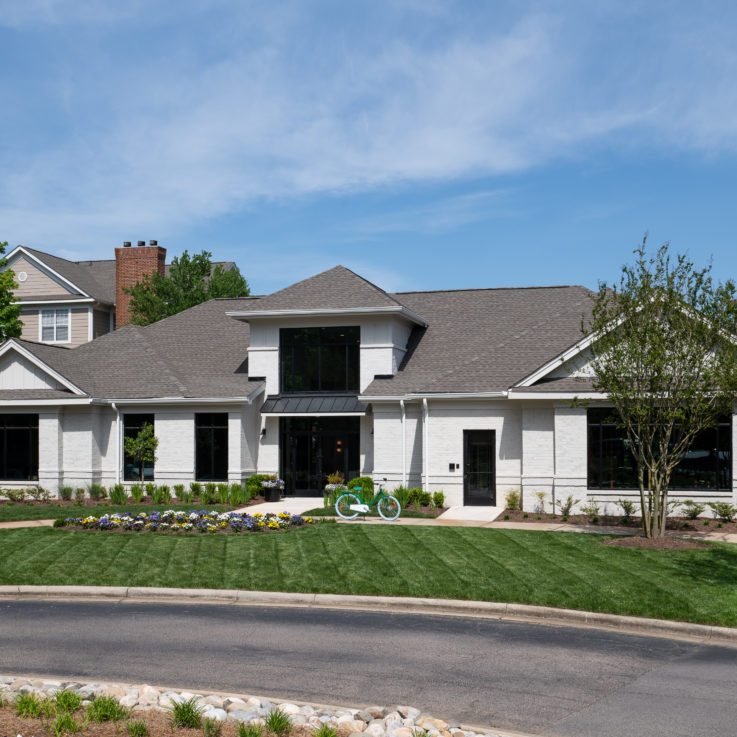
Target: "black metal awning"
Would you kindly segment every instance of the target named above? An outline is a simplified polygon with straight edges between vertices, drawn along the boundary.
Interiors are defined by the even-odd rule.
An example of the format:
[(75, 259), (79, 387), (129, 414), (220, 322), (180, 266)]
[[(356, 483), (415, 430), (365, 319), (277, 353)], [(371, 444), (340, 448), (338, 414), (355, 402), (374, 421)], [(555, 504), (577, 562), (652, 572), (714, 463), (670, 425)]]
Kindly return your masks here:
[(368, 408), (366, 404), (359, 402), (356, 395), (291, 395), (287, 396), (268, 396), (260, 410), (262, 415), (365, 415)]

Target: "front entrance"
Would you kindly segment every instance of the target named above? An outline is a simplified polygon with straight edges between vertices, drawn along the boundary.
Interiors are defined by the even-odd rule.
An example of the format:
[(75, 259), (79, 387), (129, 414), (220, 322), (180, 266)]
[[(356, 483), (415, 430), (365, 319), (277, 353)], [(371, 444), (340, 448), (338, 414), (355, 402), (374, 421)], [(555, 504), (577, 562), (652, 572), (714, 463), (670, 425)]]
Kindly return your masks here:
[(346, 482), (360, 475), (360, 417), (281, 417), (280, 422), (280, 474), (285, 483), (284, 495), (309, 496), (322, 496), (327, 476), (339, 470), (344, 476)]
[(474, 505), (495, 506), (496, 502), (495, 475), (495, 430), (464, 430), (464, 505), (469, 506)]

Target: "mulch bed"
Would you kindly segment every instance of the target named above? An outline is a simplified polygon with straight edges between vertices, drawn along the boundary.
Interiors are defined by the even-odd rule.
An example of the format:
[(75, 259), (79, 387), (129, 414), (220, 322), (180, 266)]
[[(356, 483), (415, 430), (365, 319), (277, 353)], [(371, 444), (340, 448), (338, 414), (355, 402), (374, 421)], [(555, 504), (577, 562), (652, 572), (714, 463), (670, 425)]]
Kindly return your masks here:
[[(13, 502), (9, 500), (0, 500), (0, 506), (23, 506), (61, 508), (73, 507), (78, 508), (95, 508), (104, 511), (106, 506), (119, 506), (107, 500), (96, 501), (87, 498), (82, 502), (54, 498), (49, 501), (35, 501), (27, 499), (22, 502)], [(168, 505), (173, 509), (185, 504), (189, 506), (200, 505), (204, 507), (217, 506), (224, 506), (219, 501), (206, 504), (200, 501), (183, 502), (174, 497), (170, 502), (161, 502), (158, 506)], [(139, 507), (151, 507), (154, 503), (150, 496), (144, 496), (141, 502), (137, 503), (129, 496), (126, 506), (132, 509)], [(264, 496), (259, 496), (244, 503), (238, 507), (244, 507), (265, 502)]]
[(639, 536), (610, 538), (601, 542), (605, 545), (632, 548), (658, 550), (682, 550), (701, 549), (711, 547), (708, 543), (702, 541), (685, 538), (668, 536), (660, 539), (650, 539)]
[[(54, 737), (52, 721), (32, 718), (19, 718), (10, 707), (0, 709), (0, 735), (23, 735), (23, 737), (42, 736)], [(149, 737), (202, 737), (202, 729), (172, 727), (169, 714), (154, 710), (143, 710), (131, 713), (131, 719), (144, 721), (147, 725)], [(96, 723), (91, 722), (76, 734), (85, 737), (127, 737), (127, 720), (118, 722)], [(221, 737), (237, 737), (238, 722), (222, 722)], [(295, 728), (291, 737), (306, 737), (311, 734), (307, 729)], [(75, 716), (78, 722), (84, 721), (79, 711)]]
[[(715, 519), (700, 518), (696, 520), (692, 520), (682, 517), (669, 517), (666, 526), (666, 530), (693, 532), (709, 532), (717, 530), (721, 533), (737, 532), (737, 522), (726, 522)], [(641, 529), (641, 522), (640, 517), (633, 517), (627, 520), (620, 515), (598, 515), (598, 522), (594, 523), (589, 515), (582, 514), (571, 515), (565, 520), (565, 524), (580, 525), (590, 525), (595, 524), (608, 527), (621, 527), (627, 529), (637, 530)], [(509, 521), (528, 523), (541, 522), (564, 523), (562, 516), (548, 513), (524, 512), (520, 510), (511, 510), (507, 509), (496, 519), (503, 522), (508, 515)]]

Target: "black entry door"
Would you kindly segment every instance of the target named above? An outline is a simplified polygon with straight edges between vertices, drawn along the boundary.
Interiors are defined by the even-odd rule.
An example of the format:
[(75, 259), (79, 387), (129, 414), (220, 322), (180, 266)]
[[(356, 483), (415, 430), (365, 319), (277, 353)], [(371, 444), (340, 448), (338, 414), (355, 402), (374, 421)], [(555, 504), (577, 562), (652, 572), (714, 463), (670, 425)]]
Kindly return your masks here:
[(494, 506), (496, 502), (495, 481), (495, 430), (465, 430), (464, 435), (464, 505), (485, 505)]

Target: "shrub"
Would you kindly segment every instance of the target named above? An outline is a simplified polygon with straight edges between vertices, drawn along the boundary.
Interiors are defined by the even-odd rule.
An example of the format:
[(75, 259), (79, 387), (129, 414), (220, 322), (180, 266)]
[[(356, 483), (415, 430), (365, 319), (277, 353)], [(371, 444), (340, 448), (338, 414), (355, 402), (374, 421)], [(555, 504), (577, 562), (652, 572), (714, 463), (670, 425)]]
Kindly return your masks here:
[(355, 491), (356, 487), (360, 487), (360, 491), (358, 493), (366, 503), (370, 503), (372, 501), (374, 494), (374, 483), (371, 477), (365, 476), (367, 477), (357, 477), (349, 481), (346, 485), (349, 491)]
[(279, 737), (284, 737), (290, 733), (293, 729), (293, 725), (289, 715), (284, 712), (279, 708), (275, 708), (270, 711), (265, 718), (265, 725), (268, 730)]
[(56, 705), (59, 711), (64, 712), (73, 713), (82, 707), (82, 697), (75, 692), (67, 689), (56, 692), (54, 699)]
[(149, 732), (145, 721), (141, 720), (129, 720), (127, 726), (127, 730), (129, 737), (148, 737)]
[(536, 491), (535, 495), (538, 501), (536, 511), (540, 513), (545, 513), (545, 504), (546, 492), (542, 491)]
[(522, 497), (521, 493), (519, 489), (509, 489), (506, 493), (505, 498), (506, 508), (510, 510), (522, 510)]
[(217, 486), (217, 495), (219, 500), (221, 504), (227, 504), (229, 495), (229, 487), (227, 483), (218, 483)]
[(117, 484), (110, 488), (109, 494), (111, 502), (116, 505), (120, 505), (123, 506), (127, 504), (128, 498), (125, 488), (122, 484)]
[(157, 485), (153, 482), (149, 482), (145, 484), (145, 489), (146, 495), (153, 499), (153, 497), (157, 490)]
[(408, 504), (413, 504), (416, 509), (422, 506), (430, 506), (432, 499), (431, 492), (426, 492), (419, 488), (411, 488), (409, 492)]
[(345, 486), (345, 478), (343, 473), (337, 470), (326, 477), (327, 481), (327, 484)]
[(245, 493), (242, 485), (238, 483), (234, 483), (230, 485), (228, 496), (228, 501), (231, 506), (241, 506), (245, 500)]
[(713, 511), (715, 516), (725, 522), (732, 522), (737, 514), (737, 507), (727, 502), (709, 502), (708, 505)]
[(204, 493), (202, 499), (205, 504), (210, 504), (215, 503), (216, 499), (216, 484), (212, 482), (206, 482), (204, 488)]
[(26, 490), (22, 489), (9, 489), (11, 488), (5, 490), (4, 495), (11, 501), (15, 503), (19, 503), (26, 500)]
[(172, 497), (170, 487), (167, 485), (163, 485), (159, 487), (159, 491), (161, 495), (162, 501), (165, 505), (171, 503)]
[(202, 716), (203, 707), (199, 705), (198, 697), (194, 696), (188, 700), (178, 703), (173, 703), (168, 709), (171, 715), (171, 719), (173, 727), (200, 728), (202, 721)]
[(410, 492), (407, 488), (403, 486), (399, 486), (393, 492), (392, 490), (392, 495), (396, 498), (402, 508), (402, 509), (406, 509), (410, 502), (410, 497), (409, 499)]
[(46, 502), (50, 501), (51, 496), (49, 491), (39, 486), (37, 487), (31, 487), (27, 489), (27, 493), (30, 498), (34, 501), (41, 502)]
[(696, 502), (690, 499), (683, 502), (682, 505), (686, 519), (695, 520), (705, 511), (705, 504)]
[(636, 514), (637, 508), (636, 502), (634, 500), (624, 499), (620, 499), (616, 502), (623, 510), (624, 519), (629, 520)]
[(569, 494), (565, 501), (556, 501), (556, 503), (562, 516), (567, 517), (571, 514), (574, 506), (579, 503), (579, 500), (574, 499), (573, 495)]
[(15, 711), (18, 716), (26, 718), (39, 718), (41, 715), (41, 702), (36, 693), (19, 693), (16, 698), (15, 703)]
[(112, 696), (102, 695), (93, 699), (87, 711), (87, 716), (91, 721), (100, 723), (114, 721), (118, 721), (128, 717), (129, 711), (124, 707)]
[(105, 487), (96, 483), (94, 483), (89, 485), (87, 489), (89, 497), (93, 500), (96, 501), (106, 498), (107, 494)]
[(262, 494), (262, 489), (261, 482), (267, 478), (267, 476), (263, 474), (254, 474), (246, 480), (246, 491), (247, 491), (249, 500), (254, 498)]
[(144, 494), (144, 490), (141, 484), (133, 484), (131, 487), (131, 498), (137, 503), (141, 503), (143, 499)]
[(212, 718), (205, 718), (202, 727), (202, 731), (203, 737), (220, 737), (222, 730), (222, 724), (219, 720)]
[(190, 482), (190, 492), (195, 500), (201, 499), (202, 491), (202, 485), (198, 482)]
[(247, 724), (241, 721), (238, 726), (238, 731), (237, 733), (238, 737), (261, 737), (262, 733), (262, 728), (260, 724)]
[(432, 500), (435, 507), (439, 508), (443, 508), (445, 505), (445, 494), (441, 491), (437, 491), (432, 494)]
[(174, 484), (172, 487), (173, 492), (176, 497), (181, 500), (182, 498), (182, 493), (184, 493), (185, 488), (184, 484)]
[(74, 491), (72, 487), (66, 486), (60, 487), (59, 494), (60, 498), (65, 501), (71, 501)]
[(598, 502), (594, 501), (591, 501), (585, 505), (581, 505), (581, 511), (586, 515), (592, 517), (597, 517), (600, 512), (600, 506)]
[(75, 500), (80, 503), (84, 501), (86, 496), (86, 492), (84, 488), (78, 487), (75, 490)]
[(70, 734), (78, 732), (82, 729), (82, 725), (79, 724), (70, 713), (64, 712), (56, 717), (52, 726), (52, 730), (55, 737), (60, 737), (65, 734)]

